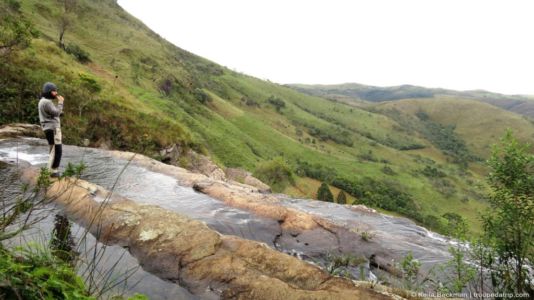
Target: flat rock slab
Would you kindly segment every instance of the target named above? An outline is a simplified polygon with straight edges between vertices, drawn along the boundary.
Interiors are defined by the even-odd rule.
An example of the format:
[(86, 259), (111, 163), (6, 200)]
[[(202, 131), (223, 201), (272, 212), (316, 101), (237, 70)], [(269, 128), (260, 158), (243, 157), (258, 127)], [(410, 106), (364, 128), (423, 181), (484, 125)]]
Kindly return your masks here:
[[(142, 205), (119, 196), (112, 195), (102, 188), (81, 180), (65, 179), (53, 182), (46, 195), (62, 207), (68, 216), (89, 229), (102, 242), (108, 244), (117, 244), (127, 248), (139, 261), (143, 268), (161, 278), (178, 283), (199, 296), (206, 291), (215, 291), (224, 299), (401, 299), (398, 296), (357, 285), (352, 281), (332, 276), (317, 267), (268, 247), (264, 244), (235, 237), (222, 235), (210, 229), (203, 223), (152, 205)], [(22, 175), (24, 181), (34, 183), (38, 176), (38, 170), (34, 168), (24, 168)]]

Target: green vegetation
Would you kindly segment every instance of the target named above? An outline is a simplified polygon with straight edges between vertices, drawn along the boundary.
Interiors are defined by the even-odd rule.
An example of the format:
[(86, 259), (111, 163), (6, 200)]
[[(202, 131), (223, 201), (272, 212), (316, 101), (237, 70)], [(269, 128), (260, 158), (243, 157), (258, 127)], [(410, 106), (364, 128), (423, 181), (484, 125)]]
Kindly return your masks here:
[(292, 169), (288, 166), (286, 162), (280, 156), (272, 160), (263, 162), (258, 165), (253, 175), (264, 182), (270, 185), (273, 191), (280, 192), (285, 189), (289, 185), (294, 185), (295, 181)]
[[(60, 259), (53, 255), (50, 249), (37, 245), (7, 249), (0, 244), (0, 297), (4, 299), (96, 299), (88, 294), (83, 282), (69, 263)], [(40, 220), (29, 221), (25, 216), (31, 215), (33, 211), (45, 202), (41, 195), (51, 185), (47, 168), (43, 168), (38, 178), (36, 187), (30, 189), (28, 185), (23, 186), (22, 197), (13, 200), (13, 204), (3, 203), (0, 219), (0, 241), (14, 238)]]
[[(21, 246), (6, 246), (3, 242), (15, 239), (26, 240), (29, 236), (21, 236), (24, 232), (43, 220), (47, 216), (37, 216), (36, 212), (41, 210), (52, 200), (44, 196), (51, 184), (50, 175), (48, 168), (42, 168), (37, 179), (35, 186), (31, 187), (26, 184), (22, 185), (22, 190), (19, 197), (2, 201), (0, 219), (0, 299), (74, 299), (78, 300), (91, 299), (99, 299), (124, 280), (120, 274), (117, 278), (112, 278), (113, 270), (121, 261), (117, 261), (109, 270), (105, 270), (107, 278), (102, 278), (98, 284), (92, 285), (97, 275), (89, 268), (97, 266), (104, 253), (95, 249), (94, 256), (90, 256), (88, 263), (89, 274), (84, 273), (83, 278), (78, 275), (76, 267), (77, 252), (73, 250), (75, 246), (71, 236), (71, 225), (67, 218), (56, 214), (54, 228), (50, 241), (46, 242), (29, 242)], [(69, 163), (63, 175), (79, 178), (86, 166), (84, 164), (74, 165)], [(149, 299), (143, 295), (137, 294), (127, 299)], [(114, 296), (113, 299), (125, 299), (121, 296)], [(36, 236), (28, 240), (38, 240)], [(89, 281), (89, 285), (84, 282), (84, 278)]]
[(347, 201), (345, 193), (344, 194), (343, 190), (340, 190), (336, 199), (336, 202), (339, 204), (347, 204)]
[[(443, 231), (443, 214), (458, 211), (475, 234), (482, 230), (477, 213), (488, 205), (480, 196), (488, 189), (482, 178), (488, 170), (475, 157), (486, 158), (490, 155), (486, 145), (498, 136), (501, 125), (522, 129), (522, 139), (534, 135), (534, 124), (493, 107), (493, 111), (477, 102), (447, 100), (414, 102), (410, 100), (379, 104), (362, 108), (351, 102), (332, 100), (306, 95), (289, 88), (237, 73), (174, 46), (167, 42), (124, 11), (112, 0), (93, 1), (83, 0), (62, 2), (29, 0), (22, 2), (11, 0), (2, 3), (2, 12), (15, 16), (5, 24), (20, 19), (20, 25), (6, 25), (1, 28), (23, 28), (4, 32), (21, 32), (19, 40), (7, 56), (0, 56), (0, 98), (4, 99), (0, 111), (0, 124), (12, 122), (38, 123), (36, 107), (42, 84), (47, 81), (55, 82), (65, 99), (65, 113), (62, 123), (65, 144), (81, 144), (87, 138), (92, 146), (102, 146), (144, 153), (157, 159), (160, 150), (177, 144), (183, 149), (192, 149), (207, 155), (222, 167), (239, 167), (262, 174), (266, 182), (274, 184), (275, 191), (291, 188), (293, 183), (306, 182), (285, 174), (295, 169), (296, 176), (313, 178), (341, 189), (357, 202), (400, 213), (434, 229)], [(457, 109), (468, 114), (466, 120), (483, 113), (480, 118), (491, 118), (492, 127), (485, 124), (462, 123), (451, 117), (458, 115)], [(285, 165), (279, 174), (260, 165), (271, 160), (282, 156)], [(439, 169), (446, 177), (419, 176), (426, 166)], [(422, 120), (415, 115), (420, 109), (428, 115), (428, 120)], [(314, 187), (302, 194), (313, 195), (318, 187)], [(17, 35), (1, 32), (0, 38)], [(292, 191), (298, 192), (305, 186), (297, 186)]]
[(89, 54), (78, 46), (74, 44), (70, 44), (65, 47), (65, 52), (72, 55), (81, 63), (87, 63), (91, 61)]
[(368, 242), (370, 242), (375, 236), (375, 234), (371, 232), (367, 231), (362, 231), (360, 235), (362, 240)]
[(470, 99), (490, 104), (525, 116), (534, 117), (534, 102), (531, 97), (518, 95), (504, 95), (481, 90), (467, 91), (458, 91), (442, 89), (429, 88), (407, 85), (388, 87), (381, 87), (369, 86), (353, 83), (348, 83), (337, 85), (309, 85), (299, 84), (289, 85), (290, 87), (307, 94), (350, 103), (357, 105), (364, 106), (370, 102), (378, 102), (408, 99), (434, 99), (444, 97)]
[(0, 297), (6, 299), (97, 299), (87, 294), (83, 280), (78, 276), (70, 265), (52, 255), (44, 249), (35, 250), (21, 248), (14, 251), (7, 251), (0, 248), (0, 283)]
[[(350, 269), (362, 265), (368, 261), (363, 257), (357, 257), (353, 255), (349, 254), (343, 254), (339, 255), (328, 252), (324, 258), (325, 263), (320, 263), (327, 272), (333, 275), (345, 277), (345, 278), (356, 279), (351, 272)], [(360, 280), (365, 280), (365, 275), (360, 268)]]
[(421, 286), (421, 281), (420, 283), (418, 278), (420, 270), (421, 263), (414, 258), (411, 252), (405, 256), (403, 260), (400, 263), (400, 268), (402, 271), (402, 277), (404, 284), (404, 288), (410, 290), (415, 291), (419, 290)]
[(316, 195), (317, 200), (328, 202), (333, 202), (334, 200), (333, 195), (329, 188), (327, 184), (323, 182), (319, 188), (317, 192), (317, 197)]
[[(438, 280), (434, 280), (437, 284), (436, 289), (441, 292), (448, 293), (459, 293), (469, 289), (478, 293), (486, 292), (490, 290), (495, 293), (520, 294), (525, 294), (533, 295), (534, 287), (528, 278), (532, 278), (532, 263), (534, 256), (534, 212), (533, 195), (534, 187), (533, 180), (534, 175), (532, 167), (534, 163), (534, 156), (530, 152), (529, 145), (519, 143), (509, 130), (502, 139), (500, 145), (496, 147), (491, 158), (488, 162), (491, 169), (488, 179), (492, 189), (490, 196), (491, 207), (483, 214), (484, 232), (481, 237), (471, 239), (470, 246), (466, 248), (465, 243), (469, 241), (467, 224), (460, 215), (453, 213), (448, 213), (442, 216), (446, 219), (447, 234), (456, 239), (459, 243), (449, 247), (449, 251), (452, 257), (447, 263), (437, 266), (442, 276)], [(468, 263), (467, 258), (476, 264)]]
[(454, 133), (455, 128), (452, 125), (444, 126), (438, 123), (431, 121), (429, 116), (424, 111), (417, 111), (416, 116), (423, 122), (423, 126), (422, 134), (439, 149), (443, 151), (447, 155), (453, 157), (453, 162), (460, 164), (466, 168), (468, 162), (474, 159), (469, 153), (465, 144), (465, 142)]
[(534, 295), (534, 287), (532, 281), (532, 264), (534, 260), (534, 157), (531, 153), (530, 145), (519, 143), (510, 131), (503, 138), (499, 147), (495, 147), (489, 163), (491, 169), (489, 180), (492, 192), (490, 199), (491, 209), (483, 216), (485, 239), (497, 258), (495, 265), (490, 266), (493, 284), (496, 291), (510, 293), (520, 293), (527, 292)]
[(276, 111), (280, 113), (282, 109), (286, 107), (285, 101), (279, 98), (274, 96), (270, 96), (267, 100), (267, 102), (274, 106), (276, 110)]

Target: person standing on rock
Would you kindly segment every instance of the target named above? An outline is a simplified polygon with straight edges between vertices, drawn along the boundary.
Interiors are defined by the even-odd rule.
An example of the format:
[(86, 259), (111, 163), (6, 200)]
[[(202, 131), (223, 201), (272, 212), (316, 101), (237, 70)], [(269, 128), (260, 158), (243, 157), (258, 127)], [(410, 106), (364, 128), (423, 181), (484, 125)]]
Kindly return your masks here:
[[(60, 164), (62, 153), (62, 136), (60, 122), (60, 117), (63, 112), (63, 106), (64, 98), (58, 94), (56, 85), (50, 82), (43, 84), (42, 95), (38, 105), (40, 123), (49, 145), (49, 157), (48, 168), (51, 173), (51, 177), (60, 177), (60, 173), (58, 170)], [(57, 106), (53, 103), (54, 98), (58, 100)]]

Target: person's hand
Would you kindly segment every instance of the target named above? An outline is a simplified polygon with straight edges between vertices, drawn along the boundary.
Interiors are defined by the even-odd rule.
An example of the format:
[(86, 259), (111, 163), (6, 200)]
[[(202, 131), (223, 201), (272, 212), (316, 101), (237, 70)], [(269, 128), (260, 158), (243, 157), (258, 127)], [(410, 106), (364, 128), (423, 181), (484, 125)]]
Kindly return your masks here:
[(63, 96), (58, 95), (57, 97), (58, 101), (59, 104), (63, 104), (64, 100)]

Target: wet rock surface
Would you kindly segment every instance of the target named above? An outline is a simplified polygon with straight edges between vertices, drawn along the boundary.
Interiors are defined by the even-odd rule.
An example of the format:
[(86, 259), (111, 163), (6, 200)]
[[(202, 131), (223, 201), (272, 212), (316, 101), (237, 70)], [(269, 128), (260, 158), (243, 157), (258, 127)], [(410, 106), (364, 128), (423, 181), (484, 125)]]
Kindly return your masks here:
[[(47, 191), (47, 196), (62, 207), (65, 213), (86, 228), (102, 242), (106, 244), (116, 244), (127, 248), (137, 258), (144, 269), (163, 279), (178, 283), (198, 295), (208, 291), (216, 291), (222, 298), (241, 299), (280, 299), (284, 298), (315, 299), (392, 299), (391, 296), (370, 289), (357, 286), (349, 280), (333, 277), (317, 267), (272, 249), (264, 244), (231, 236), (222, 235), (210, 229), (203, 223), (152, 205), (142, 205), (117, 195), (112, 194), (102, 188), (80, 180), (64, 179), (54, 182)], [(25, 168), (21, 176), (25, 182), (34, 182), (39, 174), (37, 168)]]
[(12, 138), (22, 136), (31, 137), (35, 137), (44, 138), (44, 135), (39, 125), (15, 123), (16, 124), (11, 124), (0, 126), (0, 139)]
[[(374, 273), (393, 280), (399, 276), (398, 263), (410, 252), (421, 262), (423, 271), (449, 259), (448, 247), (451, 243), (442, 237), (416, 225), (408, 219), (386, 216), (364, 206), (339, 205), (332, 203), (291, 198), (284, 195), (264, 194), (256, 187), (212, 179), (207, 176), (156, 161), (142, 155), (132, 153), (65, 146), (65, 162), (84, 160), (88, 166), (83, 178), (140, 203), (150, 203), (206, 223), (209, 228), (223, 234), (262, 242), (275, 249), (320, 265), (328, 264), (328, 254), (339, 255), (345, 254), (361, 258), (367, 279), (372, 279)], [(0, 159), (8, 160), (13, 156), (15, 144), (19, 145), (18, 154), (40, 166), (47, 159), (45, 141), (34, 139), (0, 142)], [(158, 232), (145, 231), (142, 239), (148, 239)], [(191, 287), (198, 290), (206, 286), (191, 283)], [(358, 267), (353, 272), (358, 279)], [(219, 247), (224, 248), (226, 244), (222, 241)]]
[[(201, 299), (201, 297), (192, 294), (182, 287), (173, 283), (161, 279), (143, 270), (139, 265), (137, 259), (129, 254), (127, 250), (119, 246), (107, 246), (99, 242), (90, 234), (86, 234), (86, 230), (75, 223), (71, 223), (68, 228), (72, 249), (68, 250), (63, 248), (64, 253), (70, 253), (74, 258), (78, 274), (84, 278), (92, 278), (94, 282), (98, 282), (98, 288), (107, 289), (110, 285), (115, 286), (103, 295), (104, 299), (116, 295), (132, 296), (136, 293), (141, 293), (149, 295), (150, 299), (169, 300), (182, 299), (192, 300)], [(2, 242), (2, 246), (9, 249), (20, 246), (27, 248), (29, 243), (36, 243), (45, 246), (52, 238), (56, 229), (56, 219), (62, 215), (61, 210), (53, 204), (38, 205), (33, 211), (28, 222), (32, 225), (26, 230), (16, 236)], [(21, 195), (22, 185), (19, 169), (13, 166), (0, 161), (0, 201), (5, 205), (9, 205)], [(210, 294), (204, 293), (202, 299), (209, 299)], [(219, 299), (217, 295), (213, 294), (211, 299)], [(23, 164), (19, 167), (29, 167)], [(98, 259), (93, 258), (96, 253)], [(27, 216), (22, 216), (23, 220)]]

